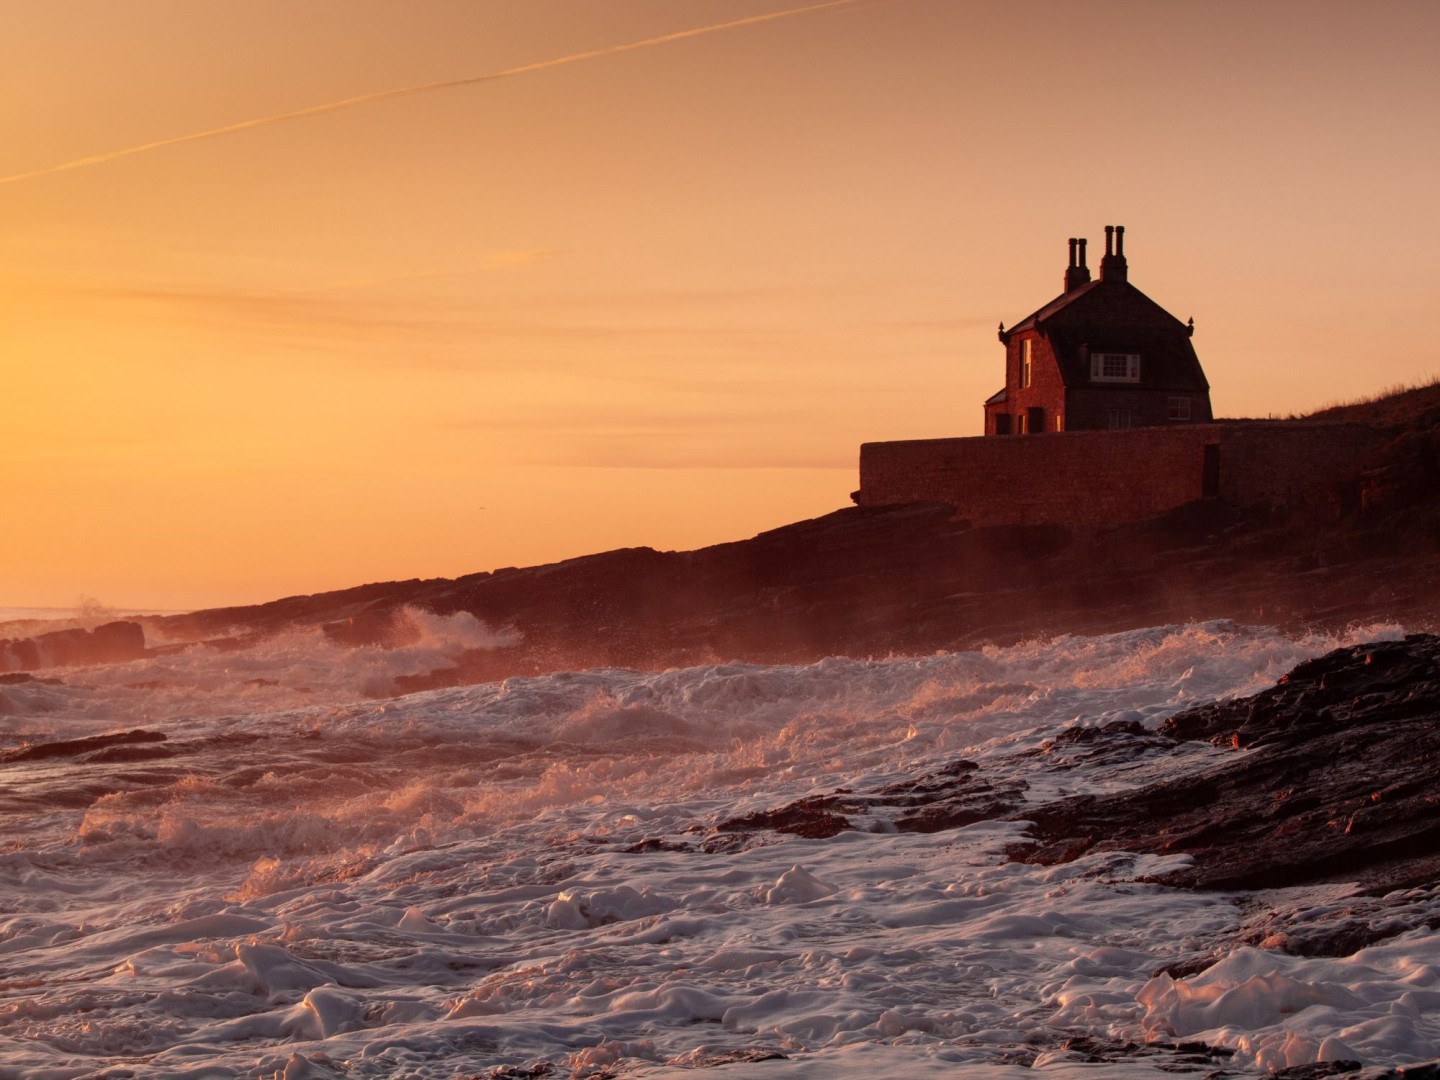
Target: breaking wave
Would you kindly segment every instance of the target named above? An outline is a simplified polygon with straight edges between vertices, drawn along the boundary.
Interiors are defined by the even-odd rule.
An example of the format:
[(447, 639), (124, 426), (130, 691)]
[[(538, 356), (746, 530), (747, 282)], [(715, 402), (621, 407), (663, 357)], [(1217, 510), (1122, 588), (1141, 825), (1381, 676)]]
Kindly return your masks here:
[[(1021, 865), (1003, 856), (1024, 825), (992, 821), (932, 834), (851, 831), (820, 841), (774, 834), (759, 843), (725, 843), (715, 824), (814, 794), (890, 785), (963, 756), (1039, 797), (1113, 789), (1138, 780), (1097, 766), (1043, 777), (1016, 755), (1070, 728), (1130, 719), (1153, 728), (1182, 707), (1265, 688), (1300, 660), (1343, 644), (1399, 634), (1396, 626), (1298, 638), (1214, 622), (880, 661), (834, 658), (807, 665), (716, 664), (657, 673), (593, 669), (379, 699), (365, 695), (505, 640), (471, 618), (409, 612), (387, 645), (344, 649), (318, 631), (292, 631), (237, 649), (187, 647), (142, 661), (0, 686), (0, 730), (10, 842), (0, 855), (0, 1073), (51, 1078), (140, 1070), (147, 1076), (454, 1076), (503, 1067), (576, 1075), (734, 1065), (770, 1056), (765, 1075), (940, 1075), (961, 1066), (1002, 1077), (1021, 1065), (1088, 1075), (1074, 1038), (1139, 1047), (1109, 1072), (1160, 1077), (1175, 1063), (1153, 1048), (1190, 1039), (1234, 1053), (1227, 1068), (1263, 1070), (1340, 1056), (1381, 1062), (1436, 1055), (1440, 935), (1420, 930), (1343, 959), (1307, 960), (1243, 947), (1192, 979), (1155, 974), (1176, 956), (1220, 948), (1244, 917), (1244, 897), (1183, 892), (1152, 883), (1177, 857), (1096, 854), (1056, 868)], [(1203, 747), (1145, 763), (1148, 779), (1186, 768), (1214, 750)], [(1302, 902), (1339, 910), (1349, 894), (1335, 886)], [(48, 756), (20, 750), (70, 739)]]

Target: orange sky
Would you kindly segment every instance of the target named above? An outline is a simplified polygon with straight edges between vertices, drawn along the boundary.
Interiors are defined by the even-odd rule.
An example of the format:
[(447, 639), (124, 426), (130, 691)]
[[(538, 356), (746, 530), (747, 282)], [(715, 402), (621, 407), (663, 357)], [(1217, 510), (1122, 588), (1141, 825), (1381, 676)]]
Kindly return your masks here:
[[(1193, 316), (1218, 415), (1288, 413), (1438, 373), (1430, 322), (1440, 297), (1438, 141), (1440, 6), (1433, 3), (987, 3), (929, 0), (848, 3), (613, 52), (619, 46), (803, 6), (753, 0), (0, 0), (0, 358), (0, 448), (9, 512), (0, 534), (0, 606), (67, 604), (84, 594), (118, 606), (203, 607), (411, 576), (446, 576), (630, 545), (683, 548), (735, 538), (849, 504), (860, 441), (978, 433), (982, 402), (1003, 380), (995, 323), (1015, 321), (1059, 292), (1069, 236), (1087, 235), (1096, 265), (1106, 223), (1126, 224), (1131, 281), (1182, 319)], [(368, 95), (376, 100), (192, 140), (183, 137)], [(507, 72), (503, 77), (397, 95), (386, 92)]]

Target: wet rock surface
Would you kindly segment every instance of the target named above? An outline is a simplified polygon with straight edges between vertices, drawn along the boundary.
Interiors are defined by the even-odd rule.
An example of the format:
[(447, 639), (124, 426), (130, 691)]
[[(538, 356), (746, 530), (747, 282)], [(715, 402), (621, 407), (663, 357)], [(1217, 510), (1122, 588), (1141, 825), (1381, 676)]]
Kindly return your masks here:
[(1201, 739), (1232, 748), (1232, 754), (1192, 776), (1106, 797), (1077, 797), (1026, 810), (1035, 842), (1016, 856), (1040, 863), (1066, 861), (1092, 849), (1190, 854), (1194, 865), (1174, 875), (1170, 882), (1199, 888), (1266, 889), (1329, 881), (1356, 881), (1375, 894), (1427, 885), (1440, 879), (1440, 638), (1418, 634), (1400, 642), (1379, 642), (1340, 650), (1298, 666), (1275, 687), (1251, 698), (1206, 706), (1171, 718), (1162, 734), (1176, 740)]
[(863, 793), (842, 789), (828, 795), (808, 797), (771, 810), (760, 811), (719, 822), (714, 828), (721, 833), (750, 833), (767, 830), (810, 838), (826, 838), (848, 829), (929, 833), (1005, 816), (1022, 804), (1026, 784), (1015, 781), (997, 783), (980, 774), (978, 764), (961, 758), (939, 770)]

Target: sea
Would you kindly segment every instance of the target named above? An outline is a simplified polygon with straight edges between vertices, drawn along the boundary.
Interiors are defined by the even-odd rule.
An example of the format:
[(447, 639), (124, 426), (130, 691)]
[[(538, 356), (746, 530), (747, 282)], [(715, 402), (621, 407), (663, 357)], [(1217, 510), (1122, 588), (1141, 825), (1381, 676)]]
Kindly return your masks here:
[(1195, 744), (1116, 764), (1049, 755), (1063, 731), (1129, 719), (1153, 728), (1180, 709), (1264, 689), (1300, 661), (1342, 645), (1402, 634), (1388, 624), (1308, 636), (1214, 622), (927, 655), (781, 665), (729, 662), (658, 672), (589, 669), (387, 697), (393, 679), (507, 640), (471, 617), (410, 611), (405, 646), (344, 648), (306, 628), (239, 649), (186, 646), (118, 666), (50, 670), (0, 684), (0, 1076), (22, 1078), (330, 1078), (615, 1077), (815, 1078), (1260, 1076), (1288, 1066), (1343, 1058), (1385, 1067), (1440, 1058), (1440, 933), (1421, 925), (1345, 957), (1295, 957), (1241, 932), (1263, 918), (1334, 919), (1360, 902), (1353, 884), (1253, 893), (1191, 892), (1156, 883), (1187, 858), (1107, 852), (1048, 867), (1011, 861), (1024, 821), (988, 821), (928, 834), (899, 832), (882, 811), (829, 839), (715, 830), (718, 823), (842, 789), (861, 792), (971, 759), (991, 778), (1024, 783), (1029, 801), (1121, 790), (1212, 765), (1234, 751)]

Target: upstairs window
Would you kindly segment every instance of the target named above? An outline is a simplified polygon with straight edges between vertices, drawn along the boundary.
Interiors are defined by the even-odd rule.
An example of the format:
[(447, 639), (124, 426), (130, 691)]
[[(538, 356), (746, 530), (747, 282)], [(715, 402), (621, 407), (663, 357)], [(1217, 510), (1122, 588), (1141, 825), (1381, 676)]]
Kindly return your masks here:
[(1020, 366), (1020, 380), (1019, 384), (1023, 389), (1032, 386), (1032, 340), (1024, 337), (1019, 344)]
[(1170, 396), (1168, 400), (1168, 420), (1173, 421), (1178, 421), (1182, 422), (1191, 420), (1191, 398), (1184, 396)]
[(1091, 380), (1097, 382), (1122, 382), (1135, 383), (1140, 381), (1140, 362), (1141, 358), (1139, 354), (1104, 353), (1091, 353)]

